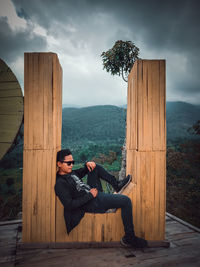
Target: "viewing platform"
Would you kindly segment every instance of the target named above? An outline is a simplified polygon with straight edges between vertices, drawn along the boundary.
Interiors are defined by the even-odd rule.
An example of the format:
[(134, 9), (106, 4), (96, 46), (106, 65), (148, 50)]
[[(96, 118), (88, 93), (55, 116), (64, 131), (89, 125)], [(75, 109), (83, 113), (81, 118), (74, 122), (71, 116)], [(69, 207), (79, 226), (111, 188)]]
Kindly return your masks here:
[(162, 247), (152, 248), (146, 248), (142, 250), (138, 250), (122, 247), (119, 243), (111, 244), (107, 243), (96, 245), (100, 247), (90, 247), (78, 246), (75, 248), (67, 248), (67, 243), (42, 243), (36, 245), (32, 244), (24, 246), (21, 242), (22, 224), (21, 220), (0, 222), (0, 266), (12, 267), (17, 266), (22, 266), (26, 267), (33, 266), (39, 266), (43, 267), (50, 266), (64, 266), (77, 267), (92, 266), (101, 267), (108, 266), (112, 267), (125, 266), (192, 266), (200, 266), (200, 229), (197, 228), (187, 223), (168, 213), (166, 213), (166, 239), (171, 243), (169, 248)]

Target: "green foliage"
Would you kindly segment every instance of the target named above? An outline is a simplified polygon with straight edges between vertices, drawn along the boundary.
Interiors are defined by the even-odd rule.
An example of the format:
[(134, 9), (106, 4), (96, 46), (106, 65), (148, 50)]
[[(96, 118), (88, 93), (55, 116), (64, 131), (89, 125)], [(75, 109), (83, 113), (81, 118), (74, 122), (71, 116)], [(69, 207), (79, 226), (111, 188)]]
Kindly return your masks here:
[(3, 220), (9, 219), (16, 218), (17, 214), (21, 211), (22, 201), (22, 169), (17, 168), (19, 169), (0, 169), (0, 178), (1, 176), (0, 183), (0, 219), (5, 219)]
[(126, 41), (118, 40), (120, 41), (116, 41), (116, 42), (112, 48), (105, 52), (102, 52), (101, 56), (103, 61), (103, 68), (107, 70), (106, 71), (111, 73), (113, 75), (122, 75), (123, 80), (127, 82), (127, 78), (132, 68), (134, 63), (138, 58), (139, 52), (139, 48), (134, 45), (135, 44), (130, 41)]
[[(62, 147), (69, 147), (76, 156), (78, 161), (83, 162), (86, 160), (96, 156), (100, 153), (107, 154), (111, 150), (120, 153), (121, 147), (124, 141), (125, 135), (126, 113), (126, 109), (114, 106), (104, 105), (106, 106), (97, 106), (82, 108), (63, 108), (62, 125)], [(193, 125), (199, 118), (200, 107), (182, 102), (167, 102), (166, 110), (167, 120), (167, 142), (170, 147), (176, 147), (180, 140), (183, 143), (189, 139), (199, 139), (199, 135), (190, 134), (187, 129)], [(10, 169), (13, 168), (18, 168), (22, 167), (23, 161), (23, 139), (21, 138), (13, 150), (6, 154), (0, 162), (0, 168)]]
[(0, 219), (6, 220), (15, 219), (18, 214), (18, 213), (22, 211), (22, 192), (19, 192), (19, 193), (12, 195), (8, 195), (5, 201), (3, 201), (0, 197)]
[(200, 135), (200, 120), (198, 120), (192, 127), (187, 130), (193, 134), (198, 135)]
[(177, 145), (174, 148), (170, 147), (167, 151), (167, 210), (178, 217), (183, 219), (200, 228), (200, 212), (199, 208), (200, 204), (200, 140), (188, 140), (183, 143)]
[[(112, 106), (104, 105), (106, 106), (97, 106), (82, 108), (64, 108), (62, 117), (63, 121), (62, 136), (62, 147), (73, 147), (74, 150), (79, 150), (85, 147), (81, 152), (82, 161), (86, 157), (94, 156), (98, 151), (98, 149), (105, 145), (122, 144), (125, 136), (125, 125), (126, 113), (123, 108)], [(88, 149), (88, 146), (92, 146), (94, 151), (92, 156)]]

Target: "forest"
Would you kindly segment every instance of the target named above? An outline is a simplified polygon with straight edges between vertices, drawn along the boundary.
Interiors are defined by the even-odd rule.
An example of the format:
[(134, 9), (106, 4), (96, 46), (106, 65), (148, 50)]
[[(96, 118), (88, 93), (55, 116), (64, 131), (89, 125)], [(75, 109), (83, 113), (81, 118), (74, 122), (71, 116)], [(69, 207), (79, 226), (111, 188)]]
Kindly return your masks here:
[[(200, 107), (190, 104), (182, 102), (167, 102), (166, 110), (167, 118), (167, 211), (180, 218), (200, 228), (200, 212), (199, 210), (200, 200), (200, 135), (193, 133), (190, 129), (199, 119)], [(126, 121), (126, 107), (121, 107), (107, 105), (103, 106), (96, 106), (81, 108), (63, 108), (62, 121), (62, 148), (69, 148), (72, 152), (76, 162), (75, 168), (81, 166), (86, 160), (93, 160), (103, 165), (108, 170), (117, 176), (121, 166), (121, 150), (124, 142)], [(23, 124), (20, 132), (11, 150), (4, 157), (0, 162), (0, 220), (7, 220), (15, 218), (22, 209), (22, 187), (23, 157)]]

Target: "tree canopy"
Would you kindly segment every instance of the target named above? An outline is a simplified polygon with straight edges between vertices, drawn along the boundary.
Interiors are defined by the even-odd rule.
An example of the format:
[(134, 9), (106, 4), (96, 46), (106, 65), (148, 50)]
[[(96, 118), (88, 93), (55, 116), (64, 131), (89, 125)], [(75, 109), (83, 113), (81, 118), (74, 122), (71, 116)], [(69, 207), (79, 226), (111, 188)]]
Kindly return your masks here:
[(134, 42), (129, 41), (125, 41), (119, 40), (117, 41), (116, 41), (113, 47), (107, 51), (106, 52), (102, 52), (101, 56), (103, 61), (103, 69), (106, 69), (107, 72), (111, 72), (112, 75), (122, 75), (123, 80), (127, 82), (129, 74), (135, 61), (138, 59), (139, 52), (139, 48), (135, 46)]

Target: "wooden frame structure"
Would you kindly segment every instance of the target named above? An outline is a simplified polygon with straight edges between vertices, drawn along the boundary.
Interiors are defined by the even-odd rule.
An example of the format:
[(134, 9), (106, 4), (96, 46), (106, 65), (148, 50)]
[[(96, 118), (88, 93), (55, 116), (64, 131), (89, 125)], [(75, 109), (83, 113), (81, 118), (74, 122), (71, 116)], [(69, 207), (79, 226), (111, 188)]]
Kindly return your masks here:
[(133, 205), (133, 215), (136, 234), (150, 240), (163, 240), (165, 236), (166, 186), (166, 95), (165, 60), (138, 60), (135, 63), (129, 75), (128, 86), (127, 121), (127, 172), (132, 174), (135, 186), (130, 195)]
[(55, 196), (54, 189), (56, 169), (56, 153), (61, 147), (62, 102), (62, 70), (56, 54), (50, 53), (25, 53), (24, 84), (24, 142), (23, 167), (23, 242), (55, 242)]
[[(71, 233), (67, 236), (63, 213), (63, 207), (60, 202), (55, 196), (54, 189), (56, 169), (56, 152), (61, 147), (62, 81), (62, 71), (56, 54), (48, 53), (26, 53), (25, 58), (25, 86), (24, 117), (25, 121), (24, 132), (24, 158), (23, 181), (23, 243), (54, 242), (58, 243), (65, 242), (108, 242), (119, 241), (124, 233), (120, 209), (116, 213), (94, 214), (86, 214), (78, 226), (73, 229)], [(132, 199), (135, 229), (137, 234), (150, 240), (163, 240), (165, 227), (165, 149), (166, 145), (165, 94), (165, 62), (161, 60), (152, 61), (146, 60), (140, 60), (135, 63), (129, 76), (128, 91), (127, 126), (127, 173), (133, 174), (133, 181), (124, 192)]]

